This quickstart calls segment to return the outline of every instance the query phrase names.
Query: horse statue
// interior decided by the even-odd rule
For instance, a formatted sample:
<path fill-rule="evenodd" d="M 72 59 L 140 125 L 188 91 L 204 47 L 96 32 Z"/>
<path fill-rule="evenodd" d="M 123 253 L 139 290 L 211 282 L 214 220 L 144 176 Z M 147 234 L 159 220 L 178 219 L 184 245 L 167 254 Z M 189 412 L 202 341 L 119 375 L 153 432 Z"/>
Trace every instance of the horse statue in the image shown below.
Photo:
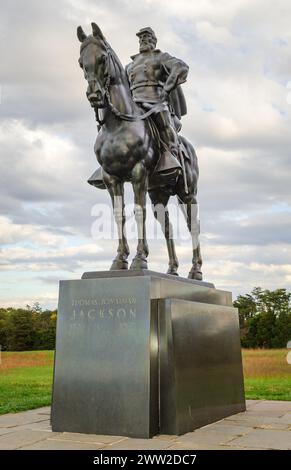
<path fill-rule="evenodd" d="M 164 184 L 155 181 L 156 177 L 155 172 L 161 153 L 161 143 L 157 137 L 150 118 L 151 111 L 144 113 L 133 100 L 126 73 L 119 59 L 105 38 L 101 30 L 96 24 L 92 23 L 92 34 L 87 36 L 79 25 L 77 35 L 81 43 L 79 63 L 88 82 L 87 97 L 95 112 L 99 130 L 94 148 L 97 160 L 101 167 L 88 182 L 95 186 L 108 190 L 112 201 L 114 216 L 118 232 L 118 246 L 117 253 L 110 270 L 127 270 L 129 251 L 125 230 L 124 195 L 124 182 L 130 182 L 133 188 L 135 221 L 137 225 L 138 241 L 135 255 L 130 266 L 132 270 L 147 270 L 148 245 L 146 235 L 146 195 L 148 190 L 155 217 L 159 221 L 167 243 L 169 266 L 167 274 L 178 275 L 178 264 L 167 205 L 171 195 L 176 195 L 180 206 L 186 218 L 187 225 L 191 235 L 193 252 L 192 263 L 188 278 L 202 281 L 201 267 L 202 263 L 197 227 L 197 201 L 198 163 L 194 148 L 187 139 L 179 135 L 179 144 L 184 150 L 185 155 L 181 164 L 183 170 L 174 181 Z M 163 214 L 158 208 L 164 208 Z"/>

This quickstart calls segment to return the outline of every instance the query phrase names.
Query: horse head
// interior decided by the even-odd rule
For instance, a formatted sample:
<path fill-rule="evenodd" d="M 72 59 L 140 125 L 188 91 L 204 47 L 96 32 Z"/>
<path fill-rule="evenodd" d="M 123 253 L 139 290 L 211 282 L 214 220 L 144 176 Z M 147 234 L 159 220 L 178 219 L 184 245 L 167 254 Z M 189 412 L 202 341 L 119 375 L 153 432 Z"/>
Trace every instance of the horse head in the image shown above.
<path fill-rule="evenodd" d="M 106 93 L 108 85 L 109 72 L 108 61 L 108 46 L 101 30 L 95 23 L 91 23 L 92 27 L 92 35 L 86 35 L 80 25 L 77 29 L 77 37 L 81 43 L 80 52 L 79 65 L 83 70 L 85 79 L 87 80 L 88 84 L 86 95 L 92 107 L 97 108 L 102 108 L 106 107 Z"/>

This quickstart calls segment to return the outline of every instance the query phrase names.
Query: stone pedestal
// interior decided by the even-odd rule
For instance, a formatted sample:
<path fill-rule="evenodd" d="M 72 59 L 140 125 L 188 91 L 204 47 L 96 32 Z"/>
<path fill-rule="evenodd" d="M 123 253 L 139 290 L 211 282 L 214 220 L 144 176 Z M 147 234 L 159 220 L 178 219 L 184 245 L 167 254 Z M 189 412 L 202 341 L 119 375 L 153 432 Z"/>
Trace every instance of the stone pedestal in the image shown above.
<path fill-rule="evenodd" d="M 182 434 L 229 415 L 245 410 L 244 393 L 237 310 L 232 307 L 231 293 L 218 290 L 211 284 L 148 271 L 107 272 L 85 273 L 82 280 L 61 281 L 60 285 L 53 395 L 52 418 L 52 431 L 59 431 L 130 436 L 148 438 L 156 434 Z"/>

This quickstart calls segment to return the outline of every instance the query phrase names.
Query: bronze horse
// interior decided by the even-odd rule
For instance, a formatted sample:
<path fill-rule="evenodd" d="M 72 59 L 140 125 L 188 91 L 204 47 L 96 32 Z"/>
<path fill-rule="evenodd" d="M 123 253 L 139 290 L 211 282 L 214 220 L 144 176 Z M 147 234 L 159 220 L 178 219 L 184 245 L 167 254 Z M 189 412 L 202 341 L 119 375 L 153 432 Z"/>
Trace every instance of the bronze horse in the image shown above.
<path fill-rule="evenodd" d="M 88 83 L 87 98 L 94 109 L 100 129 L 98 133 L 94 148 L 97 159 L 102 169 L 102 179 L 111 197 L 114 215 L 117 226 L 119 240 L 117 254 L 110 269 L 114 270 L 127 269 L 129 252 L 125 231 L 124 196 L 124 182 L 131 182 L 134 194 L 135 217 L 137 225 L 138 237 L 137 251 L 129 269 L 137 270 L 147 269 L 148 244 L 146 238 L 146 194 L 148 190 L 155 216 L 160 223 L 166 239 L 169 258 L 168 274 L 177 275 L 178 264 L 167 205 L 171 195 L 177 195 L 178 201 L 186 217 L 187 225 L 192 237 L 193 249 L 192 266 L 189 273 L 189 279 L 202 280 L 201 265 L 202 261 L 197 229 L 197 201 L 198 163 L 194 147 L 183 137 L 179 136 L 179 141 L 186 150 L 187 156 L 184 160 L 185 174 L 179 176 L 174 185 L 148 185 L 160 156 L 160 147 L 145 116 L 133 100 L 124 68 L 97 25 L 92 23 L 92 35 L 86 35 L 80 26 L 76 32 L 81 43 L 79 63 L 84 72 L 84 76 Z M 164 208 L 163 214 L 157 207 Z"/>

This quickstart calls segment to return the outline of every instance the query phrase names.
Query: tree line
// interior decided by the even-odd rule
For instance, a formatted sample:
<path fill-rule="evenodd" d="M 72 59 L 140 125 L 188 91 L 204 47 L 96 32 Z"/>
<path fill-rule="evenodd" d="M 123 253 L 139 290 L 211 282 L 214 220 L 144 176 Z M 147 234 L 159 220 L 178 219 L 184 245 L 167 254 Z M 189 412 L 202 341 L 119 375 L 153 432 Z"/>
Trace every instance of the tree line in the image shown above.
<path fill-rule="evenodd" d="M 279 289 L 272 291 L 256 287 L 248 294 L 238 296 L 234 303 L 234 307 L 238 308 L 241 340 L 242 347 L 249 348 L 284 348 L 291 339 L 291 294 L 284 289 Z M 37 302 L 32 307 L 28 305 L 24 308 L 0 308 L 0 346 L 3 351 L 43 350 L 53 350 L 55 345 L 57 310 L 47 310 L 43 311 Z"/>
<path fill-rule="evenodd" d="M 0 343 L 2 351 L 17 351 L 40 350 L 54 350 L 55 345 L 57 310 L 52 311 L 48 310 L 43 311 L 37 302 L 32 307 L 28 305 L 24 308 L 0 308 Z"/>

